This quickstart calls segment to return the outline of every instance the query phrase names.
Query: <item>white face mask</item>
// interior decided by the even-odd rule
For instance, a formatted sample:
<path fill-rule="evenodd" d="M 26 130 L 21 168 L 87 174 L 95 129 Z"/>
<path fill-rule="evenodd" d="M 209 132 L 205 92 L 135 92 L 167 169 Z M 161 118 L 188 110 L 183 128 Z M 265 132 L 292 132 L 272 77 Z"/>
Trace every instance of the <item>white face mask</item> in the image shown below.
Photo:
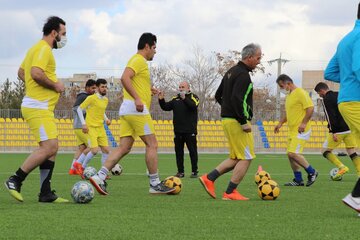
<path fill-rule="evenodd" d="M 57 47 L 57 49 L 63 48 L 65 46 L 67 42 L 67 37 L 65 36 L 61 36 L 61 37 L 60 41 L 56 41 Z"/>
<path fill-rule="evenodd" d="M 284 94 L 285 95 L 286 95 L 290 94 L 290 90 L 282 89 L 280 89 L 280 92 Z"/>

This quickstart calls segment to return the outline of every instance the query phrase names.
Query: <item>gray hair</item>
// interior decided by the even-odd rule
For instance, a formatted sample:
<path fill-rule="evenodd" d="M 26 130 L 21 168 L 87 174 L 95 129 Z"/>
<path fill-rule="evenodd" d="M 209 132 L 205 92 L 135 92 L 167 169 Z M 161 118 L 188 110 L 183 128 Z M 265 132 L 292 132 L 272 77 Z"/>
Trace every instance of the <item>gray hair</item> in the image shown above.
<path fill-rule="evenodd" d="M 258 49 L 261 49 L 261 46 L 259 44 L 251 43 L 247 45 L 242 49 L 241 53 L 242 57 L 242 60 L 245 60 L 247 58 L 255 55 Z"/>

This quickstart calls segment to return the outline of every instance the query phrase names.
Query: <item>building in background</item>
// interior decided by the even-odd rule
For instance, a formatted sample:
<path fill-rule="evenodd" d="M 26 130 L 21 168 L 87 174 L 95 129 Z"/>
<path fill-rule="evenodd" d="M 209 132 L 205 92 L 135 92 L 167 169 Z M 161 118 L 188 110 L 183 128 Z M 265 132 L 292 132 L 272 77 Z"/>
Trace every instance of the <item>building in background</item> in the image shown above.
<path fill-rule="evenodd" d="M 302 73 L 302 88 L 306 90 L 308 92 L 314 103 L 315 110 L 315 114 L 319 114 L 319 118 L 325 117 L 322 109 L 321 100 L 317 93 L 313 90 L 317 83 L 324 82 L 329 86 L 329 88 L 334 91 L 339 91 L 339 84 L 334 82 L 328 81 L 324 79 L 324 70 L 303 70 Z"/>

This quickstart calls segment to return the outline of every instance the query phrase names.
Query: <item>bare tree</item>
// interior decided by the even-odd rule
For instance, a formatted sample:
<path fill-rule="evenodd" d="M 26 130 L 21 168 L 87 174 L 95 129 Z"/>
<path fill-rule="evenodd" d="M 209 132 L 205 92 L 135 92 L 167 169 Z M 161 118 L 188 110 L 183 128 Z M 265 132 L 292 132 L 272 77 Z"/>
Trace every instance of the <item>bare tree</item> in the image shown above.
<path fill-rule="evenodd" d="M 199 97 L 200 102 L 198 107 L 199 115 L 199 119 L 215 119 L 219 117 L 218 112 L 219 106 L 216 105 L 214 99 L 214 94 L 219 83 L 221 79 L 220 73 L 219 75 L 217 58 L 213 55 L 206 55 L 201 48 L 195 46 L 192 50 L 193 54 L 191 59 L 185 60 L 180 67 L 175 67 L 169 66 L 169 69 L 179 84 L 180 81 L 185 81 L 189 82 L 191 86 L 191 90 Z"/>

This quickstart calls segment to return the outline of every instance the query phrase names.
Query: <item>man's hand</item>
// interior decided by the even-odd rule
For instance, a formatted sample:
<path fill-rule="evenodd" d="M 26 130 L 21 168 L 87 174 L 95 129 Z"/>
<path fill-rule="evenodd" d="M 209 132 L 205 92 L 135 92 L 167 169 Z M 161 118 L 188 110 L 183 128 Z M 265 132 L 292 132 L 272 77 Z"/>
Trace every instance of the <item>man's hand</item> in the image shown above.
<path fill-rule="evenodd" d="M 159 100 L 165 99 L 164 98 L 164 92 L 163 91 L 159 91 L 158 94 L 158 96 Z"/>
<path fill-rule="evenodd" d="M 55 83 L 54 84 L 54 90 L 58 93 L 62 93 L 65 89 L 64 83 L 60 81 L 59 81 Z"/>
<path fill-rule="evenodd" d="M 112 120 L 108 119 L 105 121 L 107 123 L 105 124 L 109 126 L 111 123 L 111 121 Z"/>
<path fill-rule="evenodd" d="M 307 124 L 301 123 L 299 127 L 298 126 L 298 131 L 299 133 L 303 133 L 305 131 L 306 125 Z"/>
<path fill-rule="evenodd" d="M 151 88 L 152 95 L 156 95 L 159 94 L 160 90 L 154 87 Z"/>
<path fill-rule="evenodd" d="M 86 132 L 87 134 L 89 130 L 86 124 L 83 124 L 82 127 L 82 132 L 86 134 Z"/>
<path fill-rule="evenodd" d="M 243 131 L 247 133 L 251 132 L 251 126 L 248 124 L 243 124 L 245 125 L 241 125 Z"/>
<path fill-rule="evenodd" d="M 282 123 L 281 125 L 280 123 L 276 125 L 274 129 L 274 133 L 279 133 L 281 126 L 282 128 Z"/>
<path fill-rule="evenodd" d="M 337 142 L 338 142 L 338 138 L 337 134 L 334 133 L 332 136 L 334 141 Z"/>
<path fill-rule="evenodd" d="M 144 108 L 144 104 L 142 103 L 141 99 L 135 99 L 135 103 L 136 109 L 138 112 L 143 112 Z"/>

